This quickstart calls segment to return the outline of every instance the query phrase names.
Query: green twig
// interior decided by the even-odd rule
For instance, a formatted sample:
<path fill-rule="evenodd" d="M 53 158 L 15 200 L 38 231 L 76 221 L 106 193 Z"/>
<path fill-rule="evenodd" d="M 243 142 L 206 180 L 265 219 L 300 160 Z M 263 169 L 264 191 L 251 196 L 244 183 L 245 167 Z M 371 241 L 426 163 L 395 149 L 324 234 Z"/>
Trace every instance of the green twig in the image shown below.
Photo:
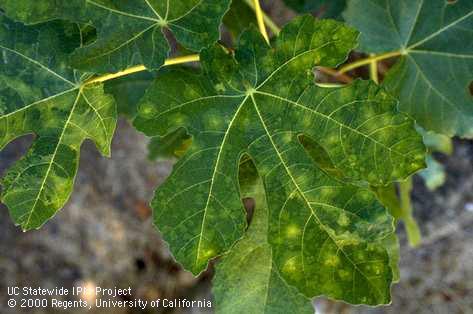
<path fill-rule="evenodd" d="M 278 35 L 280 31 L 280 29 L 277 25 L 267 14 L 262 11 L 262 14 L 264 22 L 269 29 L 271 30 L 274 35 Z M 244 0 L 247 5 L 250 6 L 256 13 L 256 8 L 254 3 L 253 0 Z"/>

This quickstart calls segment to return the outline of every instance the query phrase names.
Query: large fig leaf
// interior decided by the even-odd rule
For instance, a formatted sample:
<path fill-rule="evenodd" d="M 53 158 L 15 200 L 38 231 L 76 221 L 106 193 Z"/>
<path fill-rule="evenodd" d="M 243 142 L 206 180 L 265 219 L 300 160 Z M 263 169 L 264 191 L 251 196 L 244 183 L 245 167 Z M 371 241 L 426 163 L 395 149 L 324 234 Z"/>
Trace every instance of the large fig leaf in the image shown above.
<path fill-rule="evenodd" d="M 473 1 L 419 0 L 351 0 L 344 15 L 347 21 L 362 32 L 361 41 L 361 49 L 367 52 L 378 53 L 394 51 L 400 51 L 402 55 L 400 60 L 387 74 L 385 86 L 399 96 L 401 103 L 401 109 L 413 115 L 422 127 L 450 136 L 457 135 L 468 137 L 473 136 L 473 100 L 470 90 L 470 84 L 473 80 Z"/>
<path fill-rule="evenodd" d="M 31 24 L 57 18 L 92 24 L 98 29 L 97 40 L 93 43 L 82 48 L 75 52 L 72 59 L 73 65 L 78 69 L 100 73 L 116 72 L 138 64 L 143 64 L 149 69 L 156 69 L 162 66 L 170 48 L 165 35 L 165 31 L 170 31 L 181 45 L 193 51 L 198 51 L 213 44 L 219 37 L 219 25 L 230 4 L 231 0 L 181 0 L 177 1 L 163 0 L 118 1 L 114 0 L 70 0 L 66 1 L 44 0 L 0 0 L 0 5 L 10 17 L 25 23 Z"/>
<path fill-rule="evenodd" d="M 81 75 L 66 66 L 66 55 L 80 44 L 80 33 L 76 25 L 69 25 L 58 21 L 30 27 L 15 23 L 0 14 L 0 50 L 3 54 L 0 63 L 0 149 L 16 138 L 25 134 L 34 133 L 37 137 L 27 155 L 10 168 L 2 180 L 2 202 L 7 205 L 14 222 L 25 230 L 38 228 L 54 215 L 67 201 L 71 193 L 78 165 L 81 144 L 86 139 L 92 139 L 104 155 L 110 155 L 110 144 L 116 123 L 116 110 L 113 98 L 104 94 L 102 84 L 84 86 L 81 81 Z"/>
<path fill-rule="evenodd" d="M 171 175 L 157 190 L 152 204 L 155 223 L 164 236 L 177 260 L 196 275 L 205 268 L 209 259 L 226 252 L 244 233 L 246 221 L 238 184 L 238 167 L 241 155 L 247 153 L 254 160 L 265 185 L 269 211 L 270 227 L 268 238 L 273 248 L 273 258 L 282 277 L 308 296 L 324 294 L 353 303 L 379 304 L 389 302 L 389 287 L 393 277 L 387 250 L 381 241 L 393 233 L 392 219 L 369 190 L 342 182 L 331 176 L 306 153 L 298 138 L 303 134 L 315 140 L 346 180 L 381 185 L 405 178 L 423 167 L 425 149 L 411 119 L 397 111 L 396 102 L 381 88 L 370 82 L 356 81 L 353 85 L 336 89 L 319 88 L 314 84 L 312 68 L 317 65 L 333 67 L 344 61 L 348 53 L 356 44 L 357 32 L 335 21 L 318 21 L 309 16 L 303 16 L 286 25 L 271 49 L 255 29 L 243 33 L 234 56 L 218 45 L 201 53 L 202 74 L 183 70 L 166 73 L 150 87 L 140 105 L 134 125 L 150 136 L 163 136 L 183 126 L 193 138 L 189 150 L 175 166 Z"/>

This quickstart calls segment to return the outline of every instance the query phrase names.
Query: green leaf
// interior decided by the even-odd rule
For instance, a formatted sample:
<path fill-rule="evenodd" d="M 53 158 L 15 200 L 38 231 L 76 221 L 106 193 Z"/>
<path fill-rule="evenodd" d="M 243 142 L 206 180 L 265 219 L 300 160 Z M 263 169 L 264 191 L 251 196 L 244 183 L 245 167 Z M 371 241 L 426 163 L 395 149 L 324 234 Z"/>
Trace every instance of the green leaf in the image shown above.
<path fill-rule="evenodd" d="M 144 71 L 107 81 L 104 83 L 106 93 L 113 95 L 116 101 L 118 113 L 132 120 L 136 116 L 138 103 L 143 96 L 146 90 L 151 84 L 157 76 L 157 74 L 153 72 Z"/>
<path fill-rule="evenodd" d="M 440 152 L 444 154 L 450 155 L 453 151 L 453 145 L 452 140 L 450 137 L 430 131 L 426 131 L 420 127 L 417 127 L 418 133 L 422 134 L 424 143 L 428 149 L 432 152 Z"/>
<path fill-rule="evenodd" d="M 317 12 L 318 17 L 323 18 L 339 18 L 344 9 L 346 5 L 346 0 L 284 0 L 287 6 L 293 9 L 297 12 L 301 13 L 308 12 Z"/>
<path fill-rule="evenodd" d="M 148 157 L 150 160 L 171 159 L 179 158 L 183 156 L 185 152 L 191 144 L 192 140 L 191 136 L 189 136 L 184 128 L 180 128 L 162 137 L 158 136 L 152 138 L 149 143 L 148 148 L 149 153 Z"/>
<path fill-rule="evenodd" d="M 253 10 L 248 5 L 244 0 L 233 0 L 230 9 L 226 14 L 223 20 L 224 24 L 231 34 L 234 39 L 237 39 L 240 34 L 252 24 L 256 24 L 256 17 Z"/>
<path fill-rule="evenodd" d="M 213 44 L 219 37 L 219 25 L 230 4 L 230 0 L 183 0 L 179 1 L 159 0 L 127 1 L 101 0 L 73 0 L 65 1 L 45 0 L 27 0 L 23 1 L 9 0 L 1 0 L 0 5 L 10 17 L 25 23 L 32 24 L 57 18 L 92 24 L 98 29 L 97 41 L 78 50 L 72 55 L 72 62 L 75 67 L 82 70 L 100 73 L 116 72 L 130 67 L 134 65 L 143 64 L 149 69 L 156 69 L 162 66 L 169 53 L 170 47 L 165 35 L 167 31 L 171 32 L 180 44 L 186 48 L 194 51 L 198 51 Z"/>
<path fill-rule="evenodd" d="M 229 254 L 224 256 L 216 267 L 216 272 L 213 282 L 213 289 L 216 305 L 216 313 L 250 313 L 313 314 L 314 310 L 310 300 L 298 293 L 296 289 L 287 285 L 280 275 L 272 259 L 272 250 L 268 240 L 268 210 L 263 183 L 256 171 L 252 162 L 248 161 L 240 166 L 240 182 L 242 197 L 247 198 L 252 197 L 256 204 L 250 226 L 244 238 L 235 245 Z"/>
<path fill-rule="evenodd" d="M 446 177 L 446 172 L 444 166 L 439 162 L 432 156 L 428 155 L 426 160 L 427 162 L 427 168 L 421 171 L 419 174 L 423 179 L 428 189 L 432 191 L 440 187 L 445 183 Z"/>
<path fill-rule="evenodd" d="M 391 234 L 393 235 L 389 236 L 382 241 L 384 246 L 387 248 L 388 256 L 389 254 L 390 265 L 392 269 L 393 275 L 393 283 L 395 283 L 399 282 L 400 278 L 399 259 L 400 261 L 400 247 L 399 240 L 395 234 Z"/>
<path fill-rule="evenodd" d="M 421 171 L 419 174 L 423 179 L 428 189 L 432 191 L 438 188 L 444 184 L 446 179 L 446 174 L 445 167 L 439 162 L 434 158 L 433 153 L 438 152 L 449 155 L 453 152 L 453 146 L 452 139 L 447 136 L 430 131 L 425 131 L 422 127 L 417 127 L 418 132 L 422 134 L 424 143 L 428 149 L 430 154 L 428 154 L 426 160 L 427 164 L 427 168 Z"/>
<path fill-rule="evenodd" d="M 155 223 L 162 233 L 176 259 L 195 274 L 203 271 L 209 259 L 224 253 L 245 234 L 245 212 L 241 201 L 238 180 L 239 159 L 245 152 L 253 159 L 264 182 L 268 201 L 270 225 L 268 237 L 273 249 L 273 258 L 282 277 L 309 297 L 322 294 L 353 303 L 379 304 L 389 302 L 389 288 L 392 276 L 387 249 L 379 242 L 393 233 L 393 220 L 369 190 L 342 182 L 331 176 L 308 155 L 299 140 L 299 134 L 312 138 L 324 150 L 334 166 L 351 180 L 381 185 L 404 178 L 424 167 L 425 149 L 411 119 L 397 111 L 396 102 L 379 86 L 367 81 L 357 81 L 345 88 L 329 89 L 317 87 L 313 82 L 313 66 L 320 65 L 333 67 L 344 61 L 348 53 L 356 44 L 357 32 L 335 21 L 319 21 L 309 16 L 303 16 L 286 25 L 271 49 L 255 29 L 245 32 L 241 37 L 234 56 L 218 45 L 201 53 L 202 75 L 180 70 L 165 74 L 150 87 L 141 103 L 134 125 L 149 136 L 162 136 L 179 127 L 185 127 L 193 137 L 192 144 L 164 184 L 159 187 L 152 202 Z"/>
<path fill-rule="evenodd" d="M 412 114 L 419 124 L 426 129 L 450 136 L 457 135 L 467 137 L 473 137 L 473 102 L 469 87 L 473 77 L 473 32 L 471 31 L 473 23 L 473 1 L 421 0 L 350 0 L 344 16 L 347 21 L 362 32 L 361 41 L 361 49 L 366 52 L 377 53 L 399 51 L 402 55 L 399 61 L 388 73 L 384 85 L 401 100 L 401 109 Z"/>
<path fill-rule="evenodd" d="M 100 151 L 106 156 L 110 155 L 110 144 L 116 124 L 116 108 L 112 97 L 103 94 L 103 85 L 81 86 L 81 74 L 73 71 L 66 66 L 67 54 L 76 47 L 73 43 L 81 43 L 77 26 L 55 21 L 33 27 L 28 27 L 15 23 L 0 14 L 0 48 L 2 55 L 0 62 L 0 148 L 22 135 L 33 133 L 38 135 L 26 156 L 9 169 L 2 181 L 2 201 L 9 209 L 14 222 L 25 230 L 38 228 L 54 215 L 67 201 L 71 193 L 78 165 L 81 144 L 86 139 L 92 139 Z"/>

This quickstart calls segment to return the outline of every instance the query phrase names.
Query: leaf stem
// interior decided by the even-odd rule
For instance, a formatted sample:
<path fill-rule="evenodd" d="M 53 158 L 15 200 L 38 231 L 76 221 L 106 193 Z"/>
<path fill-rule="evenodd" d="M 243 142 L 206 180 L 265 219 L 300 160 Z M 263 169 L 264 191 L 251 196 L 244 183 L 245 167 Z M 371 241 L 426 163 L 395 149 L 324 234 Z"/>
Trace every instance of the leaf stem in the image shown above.
<path fill-rule="evenodd" d="M 353 80 L 353 78 L 345 74 L 340 73 L 333 69 L 325 67 L 317 67 L 317 70 L 333 77 L 344 83 L 348 84 L 352 82 Z"/>
<path fill-rule="evenodd" d="M 421 237 L 420 230 L 417 223 L 412 214 L 413 210 L 411 199 L 411 193 L 413 186 L 412 177 L 410 177 L 404 182 L 399 182 L 399 207 L 400 211 L 399 216 L 395 218 L 401 218 L 404 222 L 409 243 L 411 247 L 415 247 L 419 245 L 421 241 Z M 375 55 L 371 54 L 369 59 L 371 59 L 369 64 L 370 70 L 370 78 L 377 84 L 379 84 L 378 60 Z"/>
<path fill-rule="evenodd" d="M 274 35 L 278 35 L 280 31 L 280 29 L 274 21 L 263 11 L 262 12 L 264 22 L 269 29 L 271 30 Z M 253 0 L 244 0 L 247 5 L 251 7 L 251 8 L 256 14 L 256 9 L 255 4 Z"/>
<path fill-rule="evenodd" d="M 398 56 L 399 56 L 403 53 L 400 51 L 393 51 L 395 52 L 391 52 L 378 55 L 371 56 L 367 58 L 359 60 L 341 67 L 338 73 L 342 74 L 357 68 L 363 66 L 370 64 L 375 61 L 379 61 L 390 58 Z"/>
<path fill-rule="evenodd" d="M 404 222 L 409 243 L 411 247 L 415 247 L 419 245 L 421 241 L 421 235 L 419 227 L 417 223 L 412 214 L 413 209 L 411 202 L 411 192 L 413 184 L 412 183 L 412 178 L 410 177 L 404 182 L 399 182 L 399 194 L 401 205 L 402 214 L 402 218 Z"/>
<path fill-rule="evenodd" d="M 131 67 L 125 70 L 116 73 L 108 74 L 96 77 L 89 80 L 84 83 L 84 85 L 92 84 L 96 83 L 100 83 L 117 78 L 146 70 L 146 67 L 143 65 L 136 65 L 138 66 Z M 200 60 L 199 55 L 195 54 L 194 55 L 190 55 L 177 57 L 168 59 L 165 61 L 164 66 L 169 66 L 174 65 L 191 62 L 197 62 Z"/>
<path fill-rule="evenodd" d="M 257 21 L 260 33 L 264 38 L 268 44 L 270 43 L 269 38 L 264 20 L 263 12 L 261 7 L 260 4 L 259 0 L 253 0 L 254 9 L 256 16 Z"/>
<path fill-rule="evenodd" d="M 315 83 L 317 86 L 325 88 L 339 88 L 345 86 L 345 84 L 331 83 Z"/>
<path fill-rule="evenodd" d="M 372 60 L 370 63 L 370 78 L 377 84 L 379 84 L 379 78 L 378 69 L 377 60 Z M 375 56 L 374 54 L 370 54 L 370 57 L 374 57 Z"/>

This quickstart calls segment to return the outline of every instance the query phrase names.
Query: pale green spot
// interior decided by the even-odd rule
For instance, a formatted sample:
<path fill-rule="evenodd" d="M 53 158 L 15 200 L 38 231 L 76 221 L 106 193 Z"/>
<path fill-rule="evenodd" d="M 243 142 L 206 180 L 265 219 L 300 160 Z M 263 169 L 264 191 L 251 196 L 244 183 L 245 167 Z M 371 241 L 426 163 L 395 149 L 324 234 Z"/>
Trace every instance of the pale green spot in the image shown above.
<path fill-rule="evenodd" d="M 349 225 L 350 224 L 350 220 L 348 216 L 344 213 L 343 213 L 341 214 L 340 214 L 338 219 L 337 222 L 340 226 L 345 227 Z"/>
<path fill-rule="evenodd" d="M 286 233 L 287 237 L 293 239 L 293 238 L 297 238 L 301 233 L 301 228 L 294 224 L 290 224 L 286 229 Z"/>

